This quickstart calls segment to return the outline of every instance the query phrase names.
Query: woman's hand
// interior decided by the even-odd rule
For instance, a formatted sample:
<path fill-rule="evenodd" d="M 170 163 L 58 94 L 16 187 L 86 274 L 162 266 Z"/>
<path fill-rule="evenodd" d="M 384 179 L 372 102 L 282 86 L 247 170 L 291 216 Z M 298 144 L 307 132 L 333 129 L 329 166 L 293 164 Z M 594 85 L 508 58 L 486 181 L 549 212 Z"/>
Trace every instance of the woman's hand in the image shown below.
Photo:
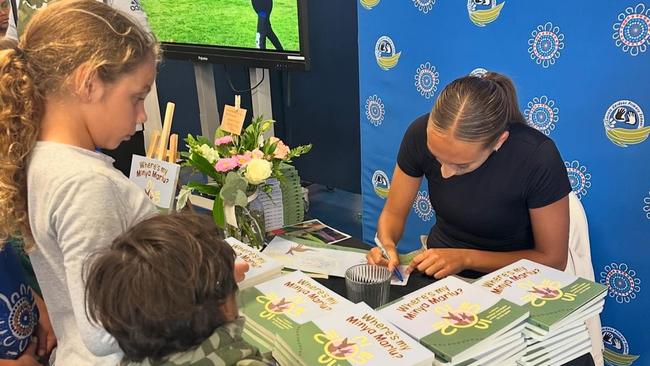
<path fill-rule="evenodd" d="M 377 247 L 373 248 L 367 253 L 366 258 L 369 264 L 373 264 L 388 267 L 389 271 L 393 271 L 399 264 L 398 254 L 396 248 L 393 246 L 386 246 L 386 251 L 391 259 L 389 260 L 385 259 L 382 254 L 381 250 Z"/>
<path fill-rule="evenodd" d="M 37 338 L 37 356 L 47 360 L 52 350 L 57 345 L 57 340 L 52 326 L 50 320 L 46 305 L 41 297 L 35 292 L 33 292 L 34 298 L 39 311 L 39 319 L 35 334 Z"/>
<path fill-rule="evenodd" d="M 410 273 L 416 269 L 421 272 L 425 273 L 429 276 L 432 276 L 437 279 L 441 279 L 447 276 L 458 273 L 467 268 L 467 255 L 463 249 L 443 248 L 437 248 L 433 249 L 428 249 L 414 257 L 405 272 Z"/>

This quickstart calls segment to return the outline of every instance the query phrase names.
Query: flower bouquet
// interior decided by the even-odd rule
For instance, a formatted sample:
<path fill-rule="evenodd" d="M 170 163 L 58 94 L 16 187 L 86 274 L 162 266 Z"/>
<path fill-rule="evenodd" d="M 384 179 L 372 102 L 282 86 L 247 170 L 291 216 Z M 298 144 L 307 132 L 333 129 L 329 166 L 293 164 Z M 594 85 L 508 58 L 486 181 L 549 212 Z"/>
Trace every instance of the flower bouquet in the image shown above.
<path fill-rule="evenodd" d="M 271 127 L 274 122 L 257 116 L 238 136 L 220 129 L 216 131 L 214 142 L 205 137 L 188 135 L 185 140 L 190 151 L 180 153 L 186 159 L 182 166 L 188 166 L 210 178 L 207 183 L 197 182 L 189 182 L 181 188 L 178 198 L 177 209 L 183 209 L 190 194 L 195 191 L 215 197 L 212 213 L 215 224 L 225 230 L 226 234 L 259 249 L 264 245 L 263 219 L 256 218 L 249 212 L 248 205 L 260 192 L 269 194 L 271 187 L 264 184 L 268 178 L 276 178 L 282 181 L 283 177 L 280 165 L 310 151 L 312 144 L 299 146 L 291 149 L 276 137 L 264 137 L 264 133 Z"/>

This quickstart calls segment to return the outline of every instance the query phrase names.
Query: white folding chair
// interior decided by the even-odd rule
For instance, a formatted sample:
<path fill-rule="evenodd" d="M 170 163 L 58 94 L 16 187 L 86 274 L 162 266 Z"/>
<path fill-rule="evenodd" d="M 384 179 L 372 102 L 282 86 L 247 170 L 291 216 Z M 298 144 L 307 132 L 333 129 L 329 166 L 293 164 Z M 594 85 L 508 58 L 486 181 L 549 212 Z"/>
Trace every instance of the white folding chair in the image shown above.
<path fill-rule="evenodd" d="M 591 259 L 590 243 L 587 218 L 583 206 L 575 193 L 571 192 L 569 196 L 570 220 L 569 243 L 569 248 L 566 268 L 565 272 L 579 276 L 589 280 L 594 281 L 594 272 Z M 591 353 L 596 366 L 600 366 L 604 365 L 603 354 L 603 349 L 604 345 L 602 340 L 601 325 L 600 317 L 597 315 L 586 322 L 592 343 L 592 349 Z"/>

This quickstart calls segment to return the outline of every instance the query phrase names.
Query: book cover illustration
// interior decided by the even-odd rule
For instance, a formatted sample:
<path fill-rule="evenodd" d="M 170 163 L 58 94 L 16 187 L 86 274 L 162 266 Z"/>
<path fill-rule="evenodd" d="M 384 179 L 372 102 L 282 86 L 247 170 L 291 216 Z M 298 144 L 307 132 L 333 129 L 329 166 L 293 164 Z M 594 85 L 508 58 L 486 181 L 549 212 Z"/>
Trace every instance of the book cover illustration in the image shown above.
<path fill-rule="evenodd" d="M 285 334 L 297 326 L 315 318 L 339 311 L 351 305 L 351 302 L 318 283 L 301 272 L 297 271 L 240 291 L 239 295 L 240 313 L 247 318 L 245 327 L 267 339 L 273 339 L 274 334 Z"/>
<path fill-rule="evenodd" d="M 350 238 L 350 236 L 327 225 L 316 219 L 312 219 L 271 231 L 271 234 L 284 236 L 289 239 L 298 238 L 323 244 L 333 244 Z"/>
<path fill-rule="evenodd" d="M 530 311 L 529 323 L 548 332 L 556 327 L 564 324 L 563 320 L 583 308 L 600 304 L 599 300 L 605 296 L 607 290 L 605 286 L 528 260 L 523 259 L 501 269 L 486 275 L 473 284 L 525 307 Z"/>
<path fill-rule="evenodd" d="M 282 353 L 284 359 L 293 360 L 292 364 L 322 365 L 389 365 L 393 362 L 398 362 L 402 365 L 431 365 L 435 355 L 383 318 L 363 302 L 350 307 L 343 311 L 313 320 L 298 327 L 292 337 L 276 338 L 277 347 L 273 354 Z"/>
<path fill-rule="evenodd" d="M 402 298 L 388 306 L 381 309 L 379 313 L 434 352 L 445 361 L 459 362 L 459 358 L 478 352 L 485 347 L 485 341 L 502 335 L 527 319 L 528 313 L 524 308 L 452 276 L 436 282 Z"/>

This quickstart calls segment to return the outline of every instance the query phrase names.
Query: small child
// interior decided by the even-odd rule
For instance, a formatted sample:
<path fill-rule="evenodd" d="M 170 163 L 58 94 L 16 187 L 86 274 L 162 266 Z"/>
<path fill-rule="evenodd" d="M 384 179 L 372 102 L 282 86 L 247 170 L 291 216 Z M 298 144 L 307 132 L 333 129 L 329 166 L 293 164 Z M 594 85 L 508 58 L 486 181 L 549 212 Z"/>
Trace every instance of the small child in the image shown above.
<path fill-rule="evenodd" d="M 93 255 L 87 263 L 86 299 L 88 317 L 101 325 L 116 339 L 124 353 L 122 365 L 225 365 L 249 366 L 274 365 L 273 361 L 262 356 L 257 348 L 245 342 L 241 337 L 244 320 L 238 313 L 235 296 L 238 289 L 236 277 L 241 277 L 239 267 L 234 264 L 235 253 L 224 240 L 223 234 L 208 217 L 190 213 L 177 213 L 152 217 L 139 223 L 115 239 L 111 246 Z"/>

